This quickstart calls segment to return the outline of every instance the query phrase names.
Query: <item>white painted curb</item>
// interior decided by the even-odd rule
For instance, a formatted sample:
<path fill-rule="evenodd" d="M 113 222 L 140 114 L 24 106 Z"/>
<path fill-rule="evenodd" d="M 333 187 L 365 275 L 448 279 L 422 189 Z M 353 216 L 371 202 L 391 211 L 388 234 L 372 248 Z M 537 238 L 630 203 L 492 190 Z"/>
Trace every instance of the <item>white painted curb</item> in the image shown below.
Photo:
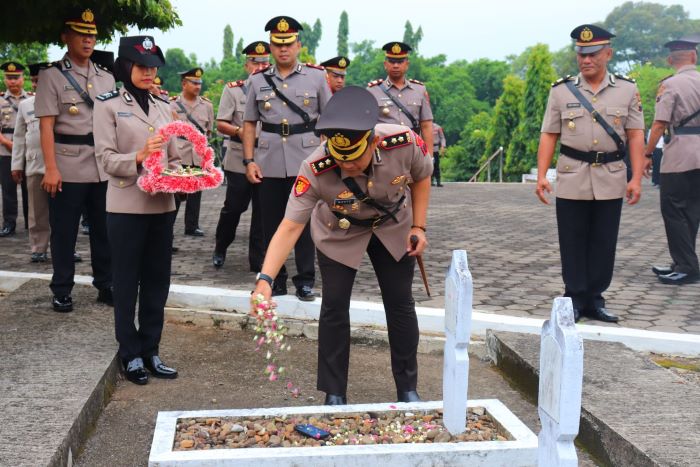
<path fill-rule="evenodd" d="M 619 342 L 635 350 L 676 355 L 695 356 L 700 355 L 700 335 L 689 333 L 672 333 L 651 331 L 620 327 L 577 324 L 577 330 L 583 339 L 595 341 Z M 179 285 L 173 284 L 170 288 L 167 307 L 246 312 L 249 308 L 250 291 L 244 291 L 210 287 Z M 474 311 L 472 318 L 472 335 L 485 335 L 487 329 L 540 335 L 544 319 L 519 317 Z M 386 323 L 383 304 L 379 303 L 352 300 L 350 306 L 350 315 L 353 326 L 374 326 L 386 328 Z M 282 317 L 306 320 L 318 320 L 321 301 L 301 302 L 292 295 L 275 297 L 279 305 L 278 312 Z M 444 309 L 438 308 L 416 307 L 420 332 L 444 334 Z M 46 274 L 0 271 L 0 291 L 9 292 L 31 279 L 51 280 L 51 274 Z M 91 276 L 75 276 L 75 282 L 88 285 L 92 283 Z"/>

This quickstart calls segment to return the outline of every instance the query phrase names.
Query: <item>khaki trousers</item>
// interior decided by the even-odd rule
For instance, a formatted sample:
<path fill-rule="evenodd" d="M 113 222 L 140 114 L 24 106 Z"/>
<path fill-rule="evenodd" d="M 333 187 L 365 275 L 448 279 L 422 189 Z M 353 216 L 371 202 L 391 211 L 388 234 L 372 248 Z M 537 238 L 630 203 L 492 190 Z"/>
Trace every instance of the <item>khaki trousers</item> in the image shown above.
<path fill-rule="evenodd" d="M 46 253 L 49 245 L 50 233 L 48 202 L 48 193 L 42 189 L 41 184 L 43 178 L 43 174 L 30 175 L 26 177 L 29 202 L 28 223 L 30 244 L 32 253 Z"/>

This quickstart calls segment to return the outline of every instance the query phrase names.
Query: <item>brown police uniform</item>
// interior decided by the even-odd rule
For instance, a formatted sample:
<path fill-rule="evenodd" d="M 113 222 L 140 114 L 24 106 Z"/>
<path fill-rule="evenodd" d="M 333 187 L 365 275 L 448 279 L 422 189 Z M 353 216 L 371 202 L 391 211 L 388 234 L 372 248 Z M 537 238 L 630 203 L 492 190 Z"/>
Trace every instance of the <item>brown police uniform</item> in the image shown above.
<path fill-rule="evenodd" d="M 678 69 L 674 75 L 662 81 L 657 94 L 654 120 L 668 122 L 670 139 L 664 146 L 664 152 L 660 170 L 660 183 L 661 189 L 660 200 L 670 253 L 673 263 L 672 268 L 674 272 L 687 274 L 696 280 L 700 274 L 700 270 L 696 248 L 696 242 L 700 220 L 700 114 L 680 127 L 680 122 L 700 110 L 700 73 L 695 65 L 687 65 Z"/>
<path fill-rule="evenodd" d="M 3 222 L 0 236 L 10 235 L 14 233 L 18 211 L 17 185 L 11 177 L 11 161 L 12 151 L 0 144 L 0 185 L 2 185 Z M 34 94 L 22 90 L 19 96 L 14 96 L 8 91 L 0 92 L 0 130 L 5 138 L 13 142 L 13 135 L 18 112 L 18 105 Z M 26 227 L 28 223 L 28 198 L 26 181 L 23 181 L 21 187 L 23 203 L 23 211 Z"/>
<path fill-rule="evenodd" d="M 622 201 L 626 188 L 626 166 L 616 144 L 567 87 L 566 82 L 572 82 L 600 115 L 610 124 L 622 140 L 626 143 L 626 130 L 645 129 L 640 98 L 636 85 L 627 77 L 607 73 L 597 92 L 593 91 L 581 75 L 562 79 L 553 85 L 548 100 L 541 131 L 559 134 L 563 152 L 578 151 L 584 153 L 614 154 L 614 160 L 606 163 L 586 162 L 561 153 L 557 163 L 556 205 L 565 295 L 571 297 L 575 309 L 583 311 L 600 309 L 606 307 L 602 294 L 609 285 L 612 277 Z"/>
<path fill-rule="evenodd" d="M 420 134 L 420 121 L 433 120 L 433 116 L 427 91 L 424 85 L 419 81 L 411 79 L 405 79 L 404 86 L 399 89 L 388 77 L 385 79 L 378 79 L 373 81 L 368 84 L 368 89 L 376 97 L 379 107 L 379 118 L 381 123 L 392 123 L 412 127 L 412 122 L 400 108 L 394 103 L 390 97 L 386 95 L 385 90 L 389 92 L 396 99 L 403 104 L 405 108 L 409 111 L 418 124 L 413 130 Z"/>
<path fill-rule="evenodd" d="M 28 223 L 31 252 L 45 254 L 48 248 L 50 235 L 48 195 L 41 187 L 41 182 L 45 171 L 43 155 L 40 142 L 39 120 L 35 117 L 34 104 L 35 97 L 33 96 L 19 103 L 14 133 L 11 171 L 22 170 L 27 184 L 28 198 Z"/>
<path fill-rule="evenodd" d="M 93 273 L 93 285 L 99 289 L 111 288 L 111 275 L 110 256 L 105 223 L 106 175 L 103 168 L 102 155 L 95 152 L 93 134 L 93 109 L 72 82 L 63 73 L 68 74 L 93 102 L 97 96 L 114 89 L 115 81 L 110 71 L 90 60 L 85 68 L 75 66 L 66 54 L 63 59 L 53 63 L 40 70 L 35 103 L 35 117 L 55 117 L 54 132 L 56 164 L 62 179 L 62 190 L 49 200 L 49 210 L 51 230 L 51 256 L 54 270 L 51 287 L 55 297 L 69 296 L 73 286 L 74 270 L 73 255 L 82 209 L 86 208 L 90 222 L 90 250 Z"/>
<path fill-rule="evenodd" d="M 414 258 L 406 255 L 406 240 L 412 224 L 411 194 L 408 184 L 429 177 L 432 171 L 432 160 L 420 138 L 406 126 L 379 123 L 375 128 L 375 134 L 380 137 L 380 143 L 366 173 L 354 178 L 360 189 L 378 203 L 395 211 L 395 220 L 389 217 L 373 228 L 372 221 L 384 213 L 356 198 L 342 180 L 343 173 L 328 152 L 325 144 L 315 150 L 303 163 L 288 202 L 285 218 L 303 224 L 310 220 L 312 234 L 318 253 L 323 282 L 323 299 L 320 324 L 319 341 L 318 389 L 333 394 L 346 394 L 349 351 L 349 304 L 353 281 L 365 250 L 369 254 L 375 269 L 385 304 L 390 337 L 393 374 L 398 391 L 416 390 L 417 368 L 415 357 L 418 339 L 418 332 L 411 290 Z"/>
<path fill-rule="evenodd" d="M 446 140 L 443 129 L 441 126 L 433 122 L 433 167 L 434 167 L 432 176 L 438 187 L 442 186 L 441 182 L 440 159 L 440 151 L 446 147 Z"/>

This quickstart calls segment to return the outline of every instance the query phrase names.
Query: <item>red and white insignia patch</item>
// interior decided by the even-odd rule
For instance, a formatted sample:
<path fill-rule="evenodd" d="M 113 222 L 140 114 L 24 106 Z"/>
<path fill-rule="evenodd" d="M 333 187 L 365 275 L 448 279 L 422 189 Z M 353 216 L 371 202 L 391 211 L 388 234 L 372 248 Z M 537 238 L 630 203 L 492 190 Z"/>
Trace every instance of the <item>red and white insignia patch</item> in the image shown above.
<path fill-rule="evenodd" d="M 422 137 L 414 132 L 413 132 L 416 144 L 421 150 L 424 156 L 428 154 L 428 149 L 426 144 Z"/>
<path fill-rule="evenodd" d="M 300 175 L 297 178 L 294 185 L 293 192 L 296 197 L 302 196 L 310 187 L 310 181 L 305 177 Z"/>

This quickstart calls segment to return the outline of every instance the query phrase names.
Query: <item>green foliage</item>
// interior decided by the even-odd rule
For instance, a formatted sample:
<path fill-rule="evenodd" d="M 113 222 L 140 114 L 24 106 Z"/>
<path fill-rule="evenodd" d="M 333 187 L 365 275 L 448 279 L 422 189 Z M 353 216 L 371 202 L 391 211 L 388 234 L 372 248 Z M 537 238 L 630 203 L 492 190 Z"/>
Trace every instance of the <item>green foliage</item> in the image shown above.
<path fill-rule="evenodd" d="M 354 55 L 350 65 L 347 70 L 346 81 L 347 85 L 352 85 L 364 87 L 371 81 L 378 78 L 384 78 L 386 75 L 383 65 L 384 59 L 384 54 L 382 50 L 374 47 L 374 41 L 366 40 L 359 43 L 350 44 Z"/>
<path fill-rule="evenodd" d="M 527 60 L 524 96 L 521 102 L 520 115 L 520 121 L 506 152 L 505 173 L 510 180 L 518 180 L 523 173 L 527 173 L 536 163 L 536 157 L 541 125 L 551 84 L 556 78 L 552 62 L 552 57 L 547 46 L 543 44 L 536 44 L 532 49 Z"/>
<path fill-rule="evenodd" d="M 503 92 L 496 102 L 493 112 L 493 117 L 487 137 L 487 142 L 483 156 L 479 162 L 481 164 L 500 147 L 507 148 L 520 121 L 521 101 L 522 103 L 525 90 L 525 85 L 524 81 L 514 75 L 509 75 L 503 81 Z"/>
<path fill-rule="evenodd" d="M 223 38 L 223 59 L 225 60 L 233 57 L 233 53 L 234 35 L 231 26 L 227 24 L 224 29 Z"/>
<path fill-rule="evenodd" d="M 0 64 L 9 61 L 15 61 L 26 65 L 48 61 L 47 46 L 39 43 L 18 44 L 0 43 Z M 31 90 L 31 83 L 29 79 L 25 79 L 24 90 Z M 4 81 L 0 81 L 0 91 L 6 91 Z"/>
<path fill-rule="evenodd" d="M 412 24 L 407 20 L 405 24 L 404 36 L 402 41 L 410 46 L 413 50 L 413 54 L 418 53 L 419 45 L 423 37 L 423 33 L 421 25 L 414 33 Z"/>
<path fill-rule="evenodd" d="M 301 22 L 304 29 L 299 33 L 299 38 L 303 46 L 307 47 L 308 55 L 314 58 L 322 35 L 322 26 L 320 20 L 317 18 L 312 28 L 308 23 Z"/>
<path fill-rule="evenodd" d="M 502 61 L 493 60 L 482 58 L 466 64 L 469 79 L 473 85 L 476 99 L 484 102 L 491 106 L 493 106 L 498 98 L 503 92 L 503 81 L 510 70 L 507 64 Z"/>
<path fill-rule="evenodd" d="M 579 73 L 578 64 L 576 59 L 577 55 L 573 47 L 574 46 L 566 46 L 552 54 L 552 62 L 558 76 L 562 77 L 569 75 L 573 76 Z"/>
<path fill-rule="evenodd" d="M 165 53 L 165 58 L 166 64 L 160 68 L 158 73 L 163 83 L 163 88 L 167 90 L 171 93 L 179 93 L 181 90 L 181 77 L 176 73 L 186 71 L 199 65 L 194 54 L 187 56 L 183 50 L 178 48 L 168 49 Z M 209 80 L 205 79 L 205 84 Z"/>
<path fill-rule="evenodd" d="M 466 181 L 479 169 L 479 160 L 484 152 L 486 146 L 488 129 L 491 124 L 491 116 L 486 112 L 480 112 L 470 119 L 468 124 L 464 128 L 461 133 L 459 143 L 456 145 L 448 147 L 443 165 L 445 179 L 453 181 Z"/>
<path fill-rule="evenodd" d="M 117 32 L 126 35 L 130 26 L 140 29 L 159 29 L 165 31 L 183 23 L 168 0 L 120 0 L 104 1 L 88 0 L 84 1 L 70 0 L 35 0 L 33 1 L 13 1 L 5 3 L 0 18 L 0 41 L 14 43 L 40 42 L 46 44 L 59 44 L 64 19 L 69 11 L 77 17 L 87 8 L 91 9 L 95 16 L 98 30 L 98 40 L 109 41 Z"/>
<path fill-rule="evenodd" d="M 615 53 L 611 62 L 611 67 L 625 71 L 631 69 L 634 65 L 643 64 L 649 62 L 656 66 L 663 66 L 667 52 L 662 45 L 669 40 L 678 38 L 686 34 L 697 32 L 700 28 L 700 20 L 691 20 L 688 13 L 679 5 L 673 5 L 667 6 L 650 2 L 633 2 L 629 1 L 613 9 L 601 25 L 618 36 L 612 41 Z"/>
<path fill-rule="evenodd" d="M 655 100 L 660 81 L 664 78 L 674 73 L 673 68 L 664 68 L 656 67 L 647 63 L 646 65 L 638 65 L 630 71 L 630 77 L 636 80 L 642 101 L 644 113 L 645 126 L 648 128 L 650 127 L 654 117 Z"/>
<path fill-rule="evenodd" d="M 241 37 L 237 43 L 235 53 L 235 57 L 238 61 L 242 61 L 243 59 L 242 55 L 242 51 L 245 45 L 243 39 Z"/>
<path fill-rule="evenodd" d="M 349 48 L 348 49 L 349 26 L 349 21 L 347 12 L 343 11 L 340 16 L 338 31 L 337 42 L 337 52 L 338 56 L 348 56 Z"/>

